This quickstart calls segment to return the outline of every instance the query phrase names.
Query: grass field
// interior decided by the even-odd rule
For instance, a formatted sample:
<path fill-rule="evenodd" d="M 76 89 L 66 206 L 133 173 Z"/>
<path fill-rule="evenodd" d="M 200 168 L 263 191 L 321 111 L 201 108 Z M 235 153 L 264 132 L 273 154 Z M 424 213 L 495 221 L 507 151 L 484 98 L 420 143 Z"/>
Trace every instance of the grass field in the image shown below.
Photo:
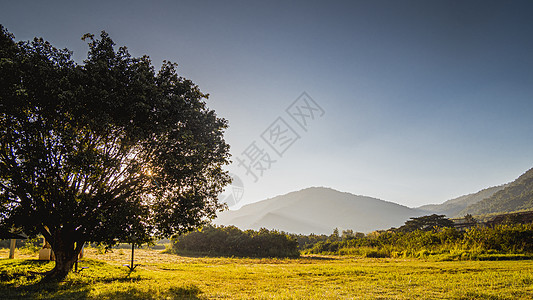
<path fill-rule="evenodd" d="M 85 258 L 80 263 L 80 267 L 90 267 L 78 273 L 71 273 L 66 281 L 59 284 L 37 284 L 41 276 L 32 272 L 52 269 L 53 263 L 36 261 L 34 256 L 30 257 L 17 253 L 15 260 L 0 259 L 0 298 L 5 299 L 533 299 L 533 260 L 484 261 L 440 261 L 330 257 L 305 257 L 297 259 L 192 258 L 182 257 L 153 250 L 136 250 L 136 263 L 140 264 L 135 271 L 130 273 L 124 265 L 130 260 L 130 251 L 119 249 L 107 254 L 100 254 L 94 249 L 87 249 Z M 0 257 L 8 257 L 7 250 L 0 250 Z"/>

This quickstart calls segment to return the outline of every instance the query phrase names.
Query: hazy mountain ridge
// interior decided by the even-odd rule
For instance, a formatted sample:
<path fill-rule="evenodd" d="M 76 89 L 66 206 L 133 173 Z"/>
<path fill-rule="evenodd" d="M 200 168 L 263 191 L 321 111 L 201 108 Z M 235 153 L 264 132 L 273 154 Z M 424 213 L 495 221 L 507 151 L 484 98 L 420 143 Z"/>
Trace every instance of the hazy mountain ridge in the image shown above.
<path fill-rule="evenodd" d="M 464 216 L 463 212 L 466 208 L 483 200 L 490 197 L 499 191 L 503 190 L 508 184 L 497 186 L 484 189 L 476 193 L 461 196 L 447 201 L 441 204 L 433 204 L 425 205 L 418 207 L 418 209 L 433 213 L 439 214 L 443 214 L 450 218 L 457 217 L 462 217 Z"/>
<path fill-rule="evenodd" d="M 423 216 L 423 211 L 398 204 L 374 198 L 337 191 L 329 188 L 313 187 L 279 196 L 243 206 L 240 210 L 221 212 L 214 223 L 220 225 L 234 225 L 242 229 L 258 229 L 262 227 L 269 229 L 275 229 L 293 233 L 315 234 L 330 234 L 335 228 L 366 232 L 400 226 L 411 217 Z"/>
<path fill-rule="evenodd" d="M 462 215 L 467 214 L 478 215 L 494 213 L 503 213 L 527 210 L 533 210 L 533 168 L 524 173 L 514 181 L 509 184 L 503 189 L 495 193 L 490 197 L 469 206 L 459 213 Z"/>
<path fill-rule="evenodd" d="M 263 228 L 280 230 L 291 233 L 316 234 L 329 234 L 336 228 L 341 230 L 348 229 L 365 233 L 377 230 L 400 226 L 411 217 L 433 214 L 443 214 L 449 217 L 462 217 L 467 214 L 477 215 L 512 212 L 524 210 L 533 210 L 533 167 L 511 183 L 484 189 L 478 192 L 451 199 L 441 204 L 433 204 L 421 206 L 417 208 L 410 208 L 399 204 L 370 197 L 341 192 L 330 188 L 318 187 L 309 188 L 243 206 L 240 210 L 221 212 L 213 222 L 218 225 L 234 225 L 242 229 L 258 229 Z"/>

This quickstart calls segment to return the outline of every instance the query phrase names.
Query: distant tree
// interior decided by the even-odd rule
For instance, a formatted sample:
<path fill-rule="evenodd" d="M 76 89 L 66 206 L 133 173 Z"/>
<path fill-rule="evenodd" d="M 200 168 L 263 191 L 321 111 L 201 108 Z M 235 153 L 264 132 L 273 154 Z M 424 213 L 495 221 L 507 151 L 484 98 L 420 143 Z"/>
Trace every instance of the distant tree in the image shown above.
<path fill-rule="evenodd" d="M 464 217 L 465 222 L 468 223 L 477 223 L 477 220 L 470 214 L 466 214 Z"/>
<path fill-rule="evenodd" d="M 328 240 L 328 236 L 323 234 L 321 235 L 312 234 L 308 235 L 298 234 L 291 234 L 290 236 L 294 239 L 296 239 L 298 244 L 298 249 L 300 250 L 304 250 L 311 247 L 315 244 L 322 241 L 326 241 Z"/>
<path fill-rule="evenodd" d="M 348 230 L 344 230 L 342 231 L 342 235 L 341 237 L 343 240 L 353 238 L 355 236 L 353 230 L 349 229 Z"/>
<path fill-rule="evenodd" d="M 92 35 L 83 36 L 89 46 L 88 57 L 81 66 L 74 62 L 69 51 L 57 49 L 42 39 L 16 43 L 12 34 L 0 26 L 0 225 L 9 228 L 14 225 L 28 234 L 41 234 L 50 242 L 56 258 L 55 266 L 45 279 L 62 279 L 69 273 L 84 242 L 94 242 L 110 246 L 120 241 L 142 244 L 154 237 L 167 237 L 175 233 L 182 233 L 208 222 L 223 205 L 217 203 L 217 196 L 231 179 L 221 168 L 229 162 L 229 148 L 222 136 L 228 124 L 205 105 L 204 95 L 196 85 L 176 73 L 176 63 L 164 62 L 159 72 L 155 72 L 148 57 L 133 58 L 123 46 L 116 51 L 112 39 L 103 31 L 98 40 Z"/>
<path fill-rule="evenodd" d="M 435 228 L 449 227 L 453 227 L 454 223 L 443 215 L 432 214 L 432 215 L 419 217 L 415 218 L 411 218 L 411 220 L 406 221 L 404 225 L 399 228 L 398 227 L 398 231 L 405 232 L 410 232 L 418 230 L 427 231 L 433 230 Z"/>
<path fill-rule="evenodd" d="M 340 240 L 340 236 L 338 228 L 335 228 L 332 234 L 330 235 L 329 240 L 332 241 L 338 241 Z"/>

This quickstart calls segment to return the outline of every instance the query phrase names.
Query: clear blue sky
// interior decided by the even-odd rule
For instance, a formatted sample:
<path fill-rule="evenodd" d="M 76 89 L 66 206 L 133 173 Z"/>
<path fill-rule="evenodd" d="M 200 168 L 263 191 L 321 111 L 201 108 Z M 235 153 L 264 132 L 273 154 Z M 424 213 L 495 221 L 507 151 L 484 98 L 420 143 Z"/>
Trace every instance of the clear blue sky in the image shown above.
<path fill-rule="evenodd" d="M 533 166 L 533 2 L 526 1 L 168 1 L 7 1 L 1 0 L 0 22 L 20 40 L 41 36 L 59 47 L 73 49 L 75 60 L 82 62 L 88 47 L 79 39 L 83 34 L 107 31 L 118 45 L 126 45 L 134 56 L 148 54 L 157 67 L 165 59 L 178 63 L 181 75 L 192 80 L 210 95 L 209 106 L 231 123 L 226 135 L 236 162 L 253 142 L 273 160 L 257 181 L 236 163 L 228 168 L 244 181 L 244 196 L 239 205 L 249 203 L 311 186 L 327 186 L 343 191 L 375 197 L 409 206 L 440 202 L 487 187 L 509 182 Z M 280 156 L 260 137 L 280 116 L 300 137 Z M 315 114 L 304 131 L 285 111 L 304 90 L 324 110 L 324 115 Z"/>

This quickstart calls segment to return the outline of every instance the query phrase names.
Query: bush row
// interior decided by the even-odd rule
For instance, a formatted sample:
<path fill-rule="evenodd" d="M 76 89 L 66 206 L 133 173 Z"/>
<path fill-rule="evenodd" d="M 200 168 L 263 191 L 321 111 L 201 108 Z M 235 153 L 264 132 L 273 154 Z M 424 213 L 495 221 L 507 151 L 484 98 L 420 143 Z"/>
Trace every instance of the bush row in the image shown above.
<path fill-rule="evenodd" d="M 516 224 L 512 225 L 497 225 L 493 227 L 475 227 L 464 231 L 460 231 L 454 228 L 437 228 L 429 231 L 417 230 L 410 232 L 391 231 L 377 232 L 361 237 L 356 237 L 344 239 L 322 241 L 317 243 L 311 248 L 303 251 L 307 254 L 320 254 L 353 255 L 371 257 L 423 257 L 436 254 L 457 254 L 471 256 L 475 254 L 522 254 L 533 253 L 533 224 Z"/>
<path fill-rule="evenodd" d="M 299 257 L 298 244 L 296 240 L 283 232 L 273 231 L 262 229 L 258 231 L 250 230 L 243 231 L 234 226 L 208 226 L 199 230 L 178 236 L 172 239 L 172 252 L 179 254 L 186 254 L 216 256 L 257 257 Z"/>

